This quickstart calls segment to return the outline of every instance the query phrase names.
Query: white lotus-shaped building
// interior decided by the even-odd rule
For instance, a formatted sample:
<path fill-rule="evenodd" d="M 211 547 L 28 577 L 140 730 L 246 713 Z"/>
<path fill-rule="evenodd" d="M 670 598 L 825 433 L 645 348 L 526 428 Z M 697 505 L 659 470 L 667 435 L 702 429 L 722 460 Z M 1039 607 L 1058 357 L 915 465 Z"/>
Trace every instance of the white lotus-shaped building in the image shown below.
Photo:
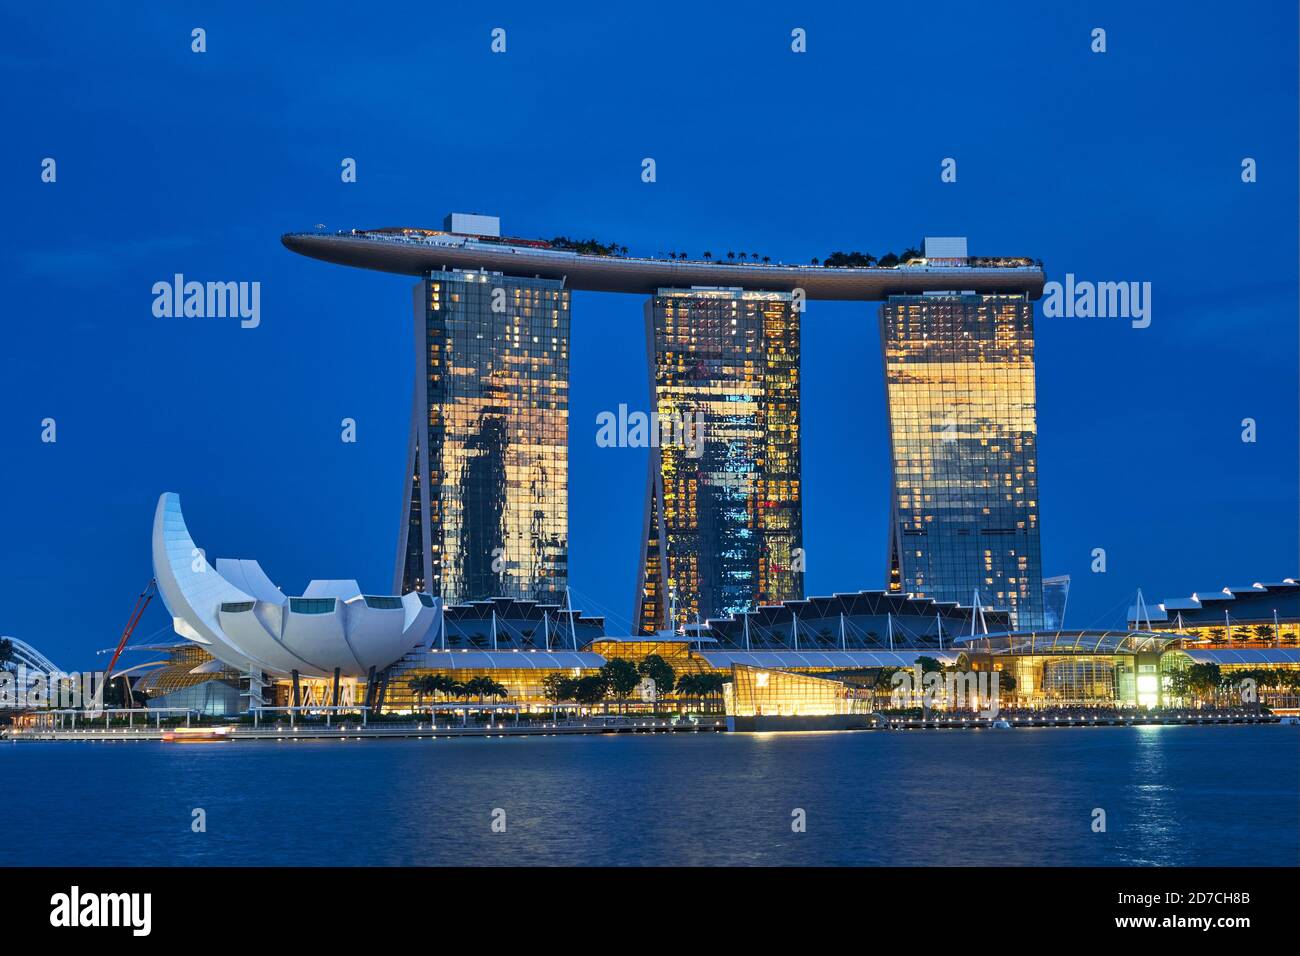
<path fill-rule="evenodd" d="M 259 672 L 269 677 L 287 677 L 295 671 L 305 677 L 333 678 L 336 668 L 343 677 L 364 678 L 372 669 L 382 670 L 425 642 L 438 615 L 437 601 L 428 594 L 410 593 L 400 597 L 364 595 L 355 580 L 312 580 L 301 597 L 287 597 L 272 583 L 255 560 L 219 558 L 213 567 L 191 538 L 182 514 L 179 495 L 168 492 L 160 497 L 155 514 L 152 542 L 154 573 L 160 595 L 172 617 L 175 633 L 197 643 L 216 658 L 242 673 Z"/>

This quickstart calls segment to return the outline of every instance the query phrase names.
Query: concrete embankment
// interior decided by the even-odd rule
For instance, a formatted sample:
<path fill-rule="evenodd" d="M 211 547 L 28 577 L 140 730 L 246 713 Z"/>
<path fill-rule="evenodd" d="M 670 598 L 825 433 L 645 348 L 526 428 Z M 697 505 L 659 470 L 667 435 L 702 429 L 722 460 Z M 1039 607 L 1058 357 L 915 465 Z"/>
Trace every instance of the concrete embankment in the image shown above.
<path fill-rule="evenodd" d="M 186 742 L 220 742 L 224 740 L 334 740 L 522 736 L 555 736 L 581 734 L 691 733 L 722 732 L 727 728 L 722 718 L 688 721 L 661 719 L 595 719 L 534 725 L 507 723 L 489 725 L 372 724 L 269 726 L 232 725 L 217 741 L 196 739 Z M 83 727 L 78 729 L 26 728 L 10 729 L 9 736 L 12 741 L 160 741 L 172 728 L 142 727 Z"/>

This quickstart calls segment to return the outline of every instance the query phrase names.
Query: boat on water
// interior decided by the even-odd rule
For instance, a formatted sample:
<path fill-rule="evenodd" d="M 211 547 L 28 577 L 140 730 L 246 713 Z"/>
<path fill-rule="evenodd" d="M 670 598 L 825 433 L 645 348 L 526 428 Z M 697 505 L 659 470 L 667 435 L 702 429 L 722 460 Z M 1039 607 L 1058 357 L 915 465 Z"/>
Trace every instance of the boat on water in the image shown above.
<path fill-rule="evenodd" d="M 164 731 L 161 739 L 166 742 L 191 743 L 220 741 L 230 739 L 230 734 L 235 728 L 232 726 L 177 728 Z"/>
<path fill-rule="evenodd" d="M 1000 718 L 993 721 L 991 725 L 992 729 L 1012 729 L 1012 724 L 1004 718 Z"/>

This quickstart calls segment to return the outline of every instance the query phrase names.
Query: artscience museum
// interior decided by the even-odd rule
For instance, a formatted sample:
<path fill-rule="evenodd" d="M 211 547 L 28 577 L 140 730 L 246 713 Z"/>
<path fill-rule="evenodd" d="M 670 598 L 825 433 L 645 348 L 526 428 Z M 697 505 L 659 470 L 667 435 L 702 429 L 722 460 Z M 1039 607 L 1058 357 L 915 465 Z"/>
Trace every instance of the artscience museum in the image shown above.
<path fill-rule="evenodd" d="M 285 678 L 315 678 L 336 681 L 371 678 L 425 640 L 437 618 L 437 602 L 428 594 L 414 592 L 401 596 L 363 594 L 356 580 L 311 580 L 301 596 L 287 596 L 271 581 L 256 560 L 219 558 L 211 565 L 188 531 L 177 493 L 162 494 L 155 513 L 152 541 L 153 561 L 158 591 L 171 616 L 176 633 L 202 647 L 208 654 L 251 682 L 251 696 L 258 698 L 258 684 Z"/>

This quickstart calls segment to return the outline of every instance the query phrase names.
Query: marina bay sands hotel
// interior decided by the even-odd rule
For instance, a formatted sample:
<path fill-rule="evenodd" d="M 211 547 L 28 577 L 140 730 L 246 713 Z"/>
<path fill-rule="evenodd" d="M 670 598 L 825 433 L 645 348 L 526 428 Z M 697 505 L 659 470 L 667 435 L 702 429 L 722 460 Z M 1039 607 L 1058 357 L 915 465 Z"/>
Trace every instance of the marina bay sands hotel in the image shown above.
<path fill-rule="evenodd" d="M 811 265 L 628 256 L 625 247 L 502 237 L 496 217 L 452 213 L 441 230 L 406 228 L 286 234 L 281 242 L 292 251 L 329 262 L 414 276 L 416 375 L 394 593 L 421 592 L 454 604 L 499 597 L 562 603 L 568 582 L 568 435 L 571 290 L 643 294 L 652 421 L 693 423 L 699 441 L 663 441 L 651 449 L 633 622 L 645 634 L 803 597 L 800 323 L 806 300 L 878 301 L 892 463 L 886 587 L 925 598 L 1007 609 L 1018 630 L 1043 626 L 1044 606 L 1040 549 L 1032 301 L 1044 291 L 1043 266 L 1030 259 L 968 256 L 965 238 L 926 239 L 923 253 L 893 265 Z"/>

